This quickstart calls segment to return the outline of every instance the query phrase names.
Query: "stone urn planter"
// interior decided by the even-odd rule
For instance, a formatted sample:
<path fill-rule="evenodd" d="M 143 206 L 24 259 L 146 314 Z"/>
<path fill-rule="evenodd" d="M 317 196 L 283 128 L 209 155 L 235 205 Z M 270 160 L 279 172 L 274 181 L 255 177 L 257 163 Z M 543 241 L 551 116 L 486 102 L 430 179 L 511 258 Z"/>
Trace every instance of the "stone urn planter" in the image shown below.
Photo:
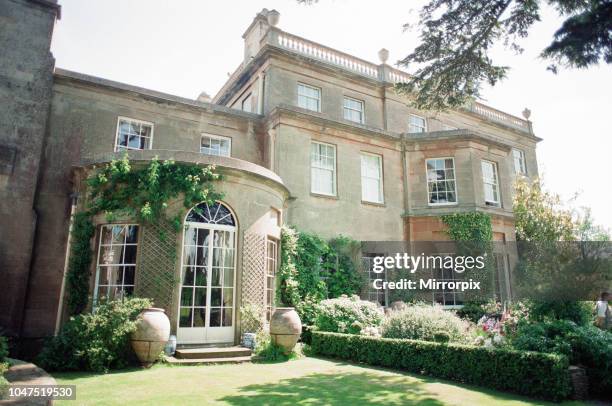
<path fill-rule="evenodd" d="M 143 367 L 150 367 L 158 358 L 160 354 L 164 349 L 169 338 L 170 332 L 170 322 L 163 309 L 159 308 L 147 308 L 142 311 L 138 317 L 136 330 L 131 335 L 131 345 Z"/>
<path fill-rule="evenodd" d="M 270 325 L 270 334 L 272 343 L 281 346 L 284 350 L 285 353 L 290 353 L 298 342 L 302 329 L 301 321 L 295 309 L 290 307 L 291 308 L 276 308 L 271 318 Z"/>

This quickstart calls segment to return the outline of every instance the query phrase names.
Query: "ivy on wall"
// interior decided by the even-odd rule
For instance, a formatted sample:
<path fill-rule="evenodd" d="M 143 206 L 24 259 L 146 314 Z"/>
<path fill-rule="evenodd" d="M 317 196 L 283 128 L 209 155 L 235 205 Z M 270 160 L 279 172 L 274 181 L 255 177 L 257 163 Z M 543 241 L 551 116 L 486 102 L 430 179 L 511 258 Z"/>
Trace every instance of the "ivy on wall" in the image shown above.
<path fill-rule="evenodd" d="M 124 216 L 135 219 L 139 224 L 152 224 L 166 218 L 166 210 L 170 200 L 183 196 L 183 206 L 188 209 L 202 202 L 210 203 L 222 198 L 221 194 L 215 191 L 213 182 L 220 179 L 213 166 L 203 166 L 188 164 L 179 164 L 170 160 L 160 162 L 156 157 L 144 166 L 133 166 L 127 154 L 121 159 L 112 161 L 98 170 L 87 179 L 87 196 L 85 210 L 75 215 L 71 236 L 72 243 L 67 274 L 67 307 L 70 315 L 82 313 L 88 304 L 89 272 L 92 255 L 90 243 L 95 231 L 92 217 L 103 212 L 109 222 L 120 216 Z M 181 229 L 182 212 L 171 218 L 176 233 Z M 161 239 L 169 238 L 164 234 Z"/>
<path fill-rule="evenodd" d="M 327 241 L 314 234 L 300 232 L 290 227 L 283 227 L 281 235 L 281 262 L 277 276 L 277 300 L 284 305 L 295 307 L 303 322 L 309 324 L 314 305 L 324 299 L 338 297 L 343 294 L 351 295 L 359 293 L 363 285 L 363 276 L 359 271 L 357 264 L 360 246 L 358 242 L 347 237 L 341 236 Z"/>
<path fill-rule="evenodd" d="M 448 228 L 446 232 L 452 240 L 457 242 L 457 254 L 474 257 L 479 256 L 485 256 L 485 264 L 484 268 L 479 270 L 475 269 L 471 270 L 469 276 L 476 280 L 481 281 L 481 290 L 478 292 L 470 292 L 466 293 L 467 303 L 480 303 L 491 298 L 495 291 L 494 282 L 494 277 L 495 271 L 492 246 L 493 233 L 490 214 L 480 212 L 467 212 L 465 213 L 455 213 L 447 215 L 443 215 L 441 218 L 443 222 Z"/>
<path fill-rule="evenodd" d="M 95 228 L 91 220 L 91 216 L 85 212 L 81 212 L 74 216 L 71 234 L 71 243 L 68 270 L 66 277 L 66 289 L 68 293 L 66 304 L 70 315 L 79 314 L 86 308 L 88 300 L 89 280 L 89 268 L 92 256 L 90 245 L 90 240 L 94 236 Z"/>
<path fill-rule="evenodd" d="M 488 214 L 480 212 L 469 212 L 465 213 L 456 213 L 442 216 L 442 221 L 448 228 L 447 232 L 450 238 L 455 241 L 491 242 L 493 236 L 492 231 L 491 218 Z"/>

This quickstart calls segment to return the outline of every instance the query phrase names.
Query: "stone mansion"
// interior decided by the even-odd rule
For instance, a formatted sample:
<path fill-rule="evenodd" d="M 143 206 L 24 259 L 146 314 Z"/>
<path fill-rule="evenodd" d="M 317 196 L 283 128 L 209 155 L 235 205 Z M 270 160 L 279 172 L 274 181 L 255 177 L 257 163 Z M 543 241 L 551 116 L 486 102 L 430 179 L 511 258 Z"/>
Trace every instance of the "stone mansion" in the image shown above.
<path fill-rule="evenodd" d="M 388 52 L 382 49 L 376 64 L 280 30 L 278 12 L 263 9 L 244 31 L 244 59 L 214 97 L 183 98 L 56 67 L 49 49 L 53 28 L 61 12 L 56 0 L 2 0 L 0 6 L 0 279 L 0 333 L 33 340 L 54 334 L 65 318 L 65 281 L 72 215 L 81 210 L 87 191 L 83 180 L 97 167 L 128 154 L 133 161 L 149 161 L 155 157 L 193 164 L 214 164 L 223 177 L 218 186 L 224 200 L 188 212 L 182 233 L 165 248 L 155 232 L 127 218 L 110 223 L 96 216 L 96 233 L 91 242 L 90 301 L 129 294 L 152 296 L 157 306 L 165 308 L 180 343 L 236 343 L 240 334 L 240 306 L 249 302 L 272 306 L 274 275 L 279 259 L 280 228 L 284 223 L 329 239 L 341 234 L 363 241 L 430 241 L 447 239 L 440 214 L 481 210 L 492 215 L 495 241 L 515 240 L 512 207 L 513 182 L 516 175 L 537 176 L 536 143 L 530 121 L 476 102 L 458 110 L 443 112 L 416 111 L 406 97 L 394 92 L 394 84 L 408 80 L 406 73 L 387 64 Z M 177 280 L 150 293 L 149 280 L 160 273 Z M 156 256 L 160 249 L 173 249 L 180 253 L 176 261 L 163 261 Z"/>

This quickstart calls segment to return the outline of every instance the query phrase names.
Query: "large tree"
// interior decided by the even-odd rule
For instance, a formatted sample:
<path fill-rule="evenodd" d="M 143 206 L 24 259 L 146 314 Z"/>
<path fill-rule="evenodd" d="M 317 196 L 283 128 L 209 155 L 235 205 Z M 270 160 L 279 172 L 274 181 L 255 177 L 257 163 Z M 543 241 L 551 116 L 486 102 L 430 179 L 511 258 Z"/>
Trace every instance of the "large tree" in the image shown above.
<path fill-rule="evenodd" d="M 507 74 L 509 67 L 496 65 L 489 54 L 494 44 L 501 43 L 518 52 L 522 52 L 520 40 L 528 36 L 528 30 L 540 17 L 541 6 L 546 2 L 554 7 L 565 20 L 555 33 L 551 43 L 542 51 L 541 56 L 551 61 L 549 69 L 556 73 L 559 66 L 571 68 L 585 68 L 600 62 L 612 63 L 612 0 L 430 0 L 420 11 L 420 42 L 413 52 L 400 61 L 400 65 L 410 68 L 418 64 L 409 82 L 398 84 L 398 89 L 414 96 L 413 103 L 418 109 L 437 110 L 463 106 L 480 95 L 481 86 L 485 82 L 494 85 Z M 317 0 L 297 0 L 304 3 L 311 3 Z"/>

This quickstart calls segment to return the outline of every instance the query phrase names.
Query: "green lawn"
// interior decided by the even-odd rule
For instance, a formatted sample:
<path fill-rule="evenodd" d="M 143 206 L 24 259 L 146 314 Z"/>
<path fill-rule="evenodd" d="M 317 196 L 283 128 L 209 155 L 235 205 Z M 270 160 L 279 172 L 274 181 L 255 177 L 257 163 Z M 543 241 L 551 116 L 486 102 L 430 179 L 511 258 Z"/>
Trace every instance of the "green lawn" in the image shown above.
<path fill-rule="evenodd" d="M 160 365 L 147 370 L 130 370 L 101 375 L 81 373 L 63 373 L 54 375 L 60 384 L 77 384 L 77 401 L 56 401 L 55 405 L 207 405 L 211 404 L 240 405 L 355 405 L 375 403 L 389 405 L 510 405 L 514 406 L 549 404 L 509 394 L 468 386 L 449 383 L 423 377 L 322 359 L 308 357 L 284 363 L 195 366 L 191 367 L 169 366 Z M 562 405 L 578 405 L 582 403 L 570 402 Z"/>

